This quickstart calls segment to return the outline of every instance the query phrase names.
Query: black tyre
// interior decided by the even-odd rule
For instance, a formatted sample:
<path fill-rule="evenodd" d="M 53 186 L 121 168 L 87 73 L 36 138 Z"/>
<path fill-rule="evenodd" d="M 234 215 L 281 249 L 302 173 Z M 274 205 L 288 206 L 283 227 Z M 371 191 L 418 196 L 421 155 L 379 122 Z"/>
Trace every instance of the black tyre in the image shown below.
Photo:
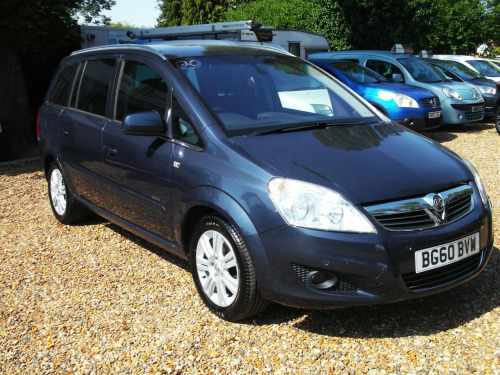
<path fill-rule="evenodd" d="M 500 107 L 499 105 L 495 112 L 494 117 L 495 128 L 500 135 Z"/>
<path fill-rule="evenodd" d="M 48 174 L 48 190 L 51 207 L 56 218 L 63 224 L 71 224 L 85 219 L 88 214 L 88 210 L 76 200 L 67 187 L 63 174 L 58 164 L 54 162 L 50 166 Z"/>
<path fill-rule="evenodd" d="M 206 305 L 212 312 L 221 318 L 230 321 L 236 321 L 251 317 L 264 310 L 268 305 L 268 301 L 262 298 L 257 286 L 255 272 L 245 244 L 235 227 L 218 216 L 210 215 L 204 217 L 196 226 L 191 239 L 190 252 L 190 260 L 193 277 L 199 294 Z"/>

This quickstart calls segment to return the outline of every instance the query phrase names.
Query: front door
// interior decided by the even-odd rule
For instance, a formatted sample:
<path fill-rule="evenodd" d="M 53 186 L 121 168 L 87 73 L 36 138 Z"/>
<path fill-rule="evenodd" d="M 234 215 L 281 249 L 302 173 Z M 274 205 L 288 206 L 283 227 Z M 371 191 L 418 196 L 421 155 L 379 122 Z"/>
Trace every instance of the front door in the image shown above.
<path fill-rule="evenodd" d="M 148 111 L 157 111 L 165 120 L 167 111 L 168 86 L 164 76 L 159 73 L 160 69 L 153 61 L 143 58 L 126 56 L 122 62 L 120 78 L 117 89 L 114 119 L 105 125 L 102 136 L 103 171 L 105 194 L 108 198 L 105 203 L 106 210 L 125 220 L 167 240 L 172 240 L 171 211 L 171 163 L 173 147 L 171 142 L 162 137 L 127 135 L 122 133 L 122 121 L 127 114 Z"/>

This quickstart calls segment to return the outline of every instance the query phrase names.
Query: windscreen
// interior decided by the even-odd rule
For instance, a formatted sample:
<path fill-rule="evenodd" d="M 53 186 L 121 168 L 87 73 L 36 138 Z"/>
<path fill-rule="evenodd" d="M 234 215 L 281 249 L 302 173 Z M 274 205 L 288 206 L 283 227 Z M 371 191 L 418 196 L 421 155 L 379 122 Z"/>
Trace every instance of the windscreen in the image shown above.
<path fill-rule="evenodd" d="M 410 57 L 412 58 L 401 58 L 397 60 L 402 64 L 415 80 L 426 83 L 436 83 L 445 80 L 445 77 L 443 76 L 436 70 L 428 64 L 417 58 Z"/>
<path fill-rule="evenodd" d="M 386 79 L 371 70 L 355 63 L 349 62 L 333 62 L 329 64 L 329 65 L 343 72 L 348 78 L 357 83 L 376 83 L 384 81 Z"/>
<path fill-rule="evenodd" d="M 448 60 L 437 60 L 436 58 L 435 62 L 447 67 L 451 70 L 461 78 L 465 80 L 470 80 L 474 79 L 483 78 L 484 76 L 476 71 L 459 62 Z"/>
<path fill-rule="evenodd" d="M 170 60 L 178 71 L 192 86 L 206 106 L 218 120 L 222 130 L 229 136 L 249 135 L 278 128 L 290 124 L 317 123 L 352 123 L 378 121 L 377 117 L 365 104 L 348 92 L 340 85 L 315 67 L 295 57 L 278 54 L 262 55 L 243 54 L 239 55 L 210 55 L 176 59 Z"/>
<path fill-rule="evenodd" d="M 469 60 L 468 63 L 472 66 L 479 72 L 485 76 L 494 77 L 500 77 L 500 68 L 496 67 L 495 65 L 484 60 Z"/>

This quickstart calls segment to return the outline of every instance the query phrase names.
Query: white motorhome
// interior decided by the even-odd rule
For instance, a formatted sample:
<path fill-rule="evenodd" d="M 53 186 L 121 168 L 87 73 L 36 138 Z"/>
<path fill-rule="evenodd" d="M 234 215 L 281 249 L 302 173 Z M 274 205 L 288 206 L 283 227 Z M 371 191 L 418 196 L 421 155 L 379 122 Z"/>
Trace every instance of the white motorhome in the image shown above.
<path fill-rule="evenodd" d="M 272 43 L 299 57 L 306 58 L 312 53 L 323 52 L 330 52 L 330 47 L 325 37 L 321 35 L 299 30 L 291 30 L 275 29 L 271 27 L 260 27 L 258 21 L 239 21 L 237 22 L 217 23 L 209 24 L 158 28 L 142 29 L 115 27 L 91 26 L 81 26 L 82 48 L 92 47 L 111 44 L 137 43 L 139 44 L 157 40 L 196 39 L 230 39 L 234 40 L 258 42 L 256 32 L 259 36 L 259 41 L 266 43 Z"/>

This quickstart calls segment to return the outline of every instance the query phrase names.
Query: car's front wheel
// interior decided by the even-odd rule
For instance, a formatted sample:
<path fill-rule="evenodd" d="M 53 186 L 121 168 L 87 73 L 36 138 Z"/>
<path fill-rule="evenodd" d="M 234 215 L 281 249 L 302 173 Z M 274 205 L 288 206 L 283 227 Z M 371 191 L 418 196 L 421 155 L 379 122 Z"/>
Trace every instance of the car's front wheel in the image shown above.
<path fill-rule="evenodd" d="M 192 236 L 190 251 L 191 268 L 196 287 L 204 303 L 214 314 L 228 321 L 238 321 L 252 316 L 264 310 L 268 306 L 268 301 L 262 298 L 258 289 L 254 268 L 245 244 L 243 240 L 235 227 L 218 216 L 208 214 L 196 226 Z"/>
<path fill-rule="evenodd" d="M 56 162 L 53 162 L 49 168 L 48 177 L 48 191 L 52 210 L 56 218 L 63 224 L 71 224 L 82 220 L 86 218 L 88 213 L 87 209 L 77 201 L 67 187 L 63 174 L 59 166 Z"/>
<path fill-rule="evenodd" d="M 500 134 L 500 105 L 499 105 L 495 112 L 494 117 L 496 131 Z"/>

